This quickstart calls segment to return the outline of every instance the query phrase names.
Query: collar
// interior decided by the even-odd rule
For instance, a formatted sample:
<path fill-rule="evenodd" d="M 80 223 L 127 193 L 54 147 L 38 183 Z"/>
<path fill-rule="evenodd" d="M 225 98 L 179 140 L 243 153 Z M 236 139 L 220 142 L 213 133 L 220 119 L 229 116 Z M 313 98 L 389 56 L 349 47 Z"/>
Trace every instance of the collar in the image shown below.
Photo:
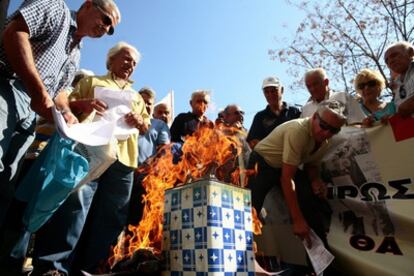
<path fill-rule="evenodd" d="M 72 46 L 77 46 L 78 48 L 82 48 L 83 42 L 82 44 L 82 40 L 76 41 L 75 37 L 75 33 L 78 27 L 76 22 L 77 12 L 73 11 L 70 11 L 69 29 L 69 33 L 73 34 L 72 35 Z"/>
<path fill-rule="evenodd" d="M 114 81 L 115 82 L 117 82 L 117 79 L 114 74 L 110 71 L 108 71 L 106 75 L 106 77 Z M 131 85 L 135 82 L 134 81 L 130 79 L 126 80 L 126 82 L 127 83 Z"/>

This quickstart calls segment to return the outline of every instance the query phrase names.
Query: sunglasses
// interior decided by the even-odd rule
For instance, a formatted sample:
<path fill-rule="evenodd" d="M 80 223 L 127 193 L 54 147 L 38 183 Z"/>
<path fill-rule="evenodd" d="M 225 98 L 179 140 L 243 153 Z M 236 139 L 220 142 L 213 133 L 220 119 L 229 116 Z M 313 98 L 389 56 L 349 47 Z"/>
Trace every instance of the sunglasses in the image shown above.
<path fill-rule="evenodd" d="M 359 90 L 363 90 L 366 86 L 370 87 L 374 87 L 377 86 L 378 82 L 375 80 L 369 80 L 371 81 L 366 81 L 368 82 L 358 84 L 357 87 Z"/>
<path fill-rule="evenodd" d="M 103 15 L 102 18 L 103 25 L 100 27 L 105 28 L 106 26 L 110 26 L 110 27 L 107 33 L 108 35 L 112 35 L 114 32 L 114 27 L 112 25 L 112 21 L 110 17 L 108 15 L 106 11 L 101 8 L 98 4 L 94 4 L 94 5 L 102 14 Z"/>
<path fill-rule="evenodd" d="M 319 121 L 319 127 L 323 130 L 331 132 L 332 134 L 336 134 L 340 132 L 341 128 L 342 127 L 337 128 L 330 125 L 325 121 L 322 119 L 318 113 L 316 113 L 317 117 Z"/>

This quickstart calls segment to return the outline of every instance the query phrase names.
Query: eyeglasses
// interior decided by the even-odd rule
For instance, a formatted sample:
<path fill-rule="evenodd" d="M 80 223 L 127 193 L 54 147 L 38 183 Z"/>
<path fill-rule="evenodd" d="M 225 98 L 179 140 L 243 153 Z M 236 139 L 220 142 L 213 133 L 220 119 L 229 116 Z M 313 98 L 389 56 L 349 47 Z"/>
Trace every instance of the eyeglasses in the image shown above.
<path fill-rule="evenodd" d="M 319 121 L 319 126 L 322 130 L 329 131 L 333 134 L 336 134 L 340 132 L 341 128 L 342 127 L 337 128 L 330 125 L 325 121 L 322 119 L 318 113 L 316 113 L 317 117 Z"/>
<path fill-rule="evenodd" d="M 377 86 L 378 83 L 377 80 L 372 80 L 368 81 L 364 83 L 359 83 L 357 86 L 357 87 L 359 90 L 363 90 L 366 86 L 370 87 L 374 87 Z"/>
<path fill-rule="evenodd" d="M 112 35 L 114 32 L 114 27 L 112 25 L 112 20 L 105 10 L 101 8 L 98 4 L 94 3 L 94 6 L 101 12 L 103 16 L 102 17 L 102 21 L 104 25 L 101 25 L 101 28 L 105 29 L 106 26 L 108 26 L 110 27 L 107 33 L 108 35 Z"/>

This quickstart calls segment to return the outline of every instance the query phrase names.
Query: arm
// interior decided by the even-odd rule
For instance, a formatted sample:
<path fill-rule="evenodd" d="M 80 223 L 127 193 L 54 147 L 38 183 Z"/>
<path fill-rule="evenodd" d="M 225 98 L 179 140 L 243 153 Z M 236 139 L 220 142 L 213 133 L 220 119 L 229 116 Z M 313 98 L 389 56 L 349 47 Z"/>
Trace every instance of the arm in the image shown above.
<path fill-rule="evenodd" d="M 30 105 L 32 110 L 50 121 L 53 121 L 51 112 L 51 108 L 54 104 L 45 87 L 35 66 L 33 54 L 29 38 L 29 29 L 22 16 L 20 14 L 6 26 L 3 36 L 3 43 L 5 52 L 10 63 L 13 69 L 23 82 L 31 99 Z"/>
<path fill-rule="evenodd" d="M 399 105 L 397 112 L 397 114 L 399 114 L 403 117 L 408 117 L 414 114 L 414 96 L 412 96 Z"/>
<path fill-rule="evenodd" d="M 307 242 L 308 246 L 311 246 L 310 235 L 309 237 L 310 228 L 304 218 L 299 206 L 296 193 L 293 187 L 295 183 L 293 179 L 297 169 L 297 166 L 290 165 L 283 162 L 282 168 L 282 172 L 281 181 L 283 193 L 291 216 L 293 223 L 293 233 L 299 237 Z"/>
<path fill-rule="evenodd" d="M 68 124 L 72 124 L 79 123 L 78 119 L 76 117 L 72 112 L 69 105 L 68 95 L 67 95 L 66 91 L 62 91 L 55 97 L 54 101 L 56 106 L 58 110 L 60 110 L 65 120 Z"/>
<path fill-rule="evenodd" d="M 327 195 L 327 191 L 326 184 L 320 179 L 320 175 L 318 166 L 311 164 L 305 164 L 305 169 L 308 175 L 311 182 L 311 185 L 313 193 L 320 198 L 322 198 L 326 199 Z"/>

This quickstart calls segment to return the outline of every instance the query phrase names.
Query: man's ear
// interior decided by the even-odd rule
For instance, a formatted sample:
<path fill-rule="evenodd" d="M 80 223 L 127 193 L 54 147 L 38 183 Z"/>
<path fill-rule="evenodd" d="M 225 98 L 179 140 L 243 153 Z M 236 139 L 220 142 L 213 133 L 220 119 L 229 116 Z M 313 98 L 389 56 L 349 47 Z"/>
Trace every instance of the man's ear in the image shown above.
<path fill-rule="evenodd" d="M 408 54 L 412 59 L 414 56 L 414 48 L 410 47 L 408 49 Z"/>
<path fill-rule="evenodd" d="M 323 82 L 326 87 L 330 86 L 329 85 L 329 80 L 327 77 L 326 80 L 325 78 Z"/>
<path fill-rule="evenodd" d="M 284 89 L 283 85 L 280 89 L 282 95 L 284 93 Z"/>

